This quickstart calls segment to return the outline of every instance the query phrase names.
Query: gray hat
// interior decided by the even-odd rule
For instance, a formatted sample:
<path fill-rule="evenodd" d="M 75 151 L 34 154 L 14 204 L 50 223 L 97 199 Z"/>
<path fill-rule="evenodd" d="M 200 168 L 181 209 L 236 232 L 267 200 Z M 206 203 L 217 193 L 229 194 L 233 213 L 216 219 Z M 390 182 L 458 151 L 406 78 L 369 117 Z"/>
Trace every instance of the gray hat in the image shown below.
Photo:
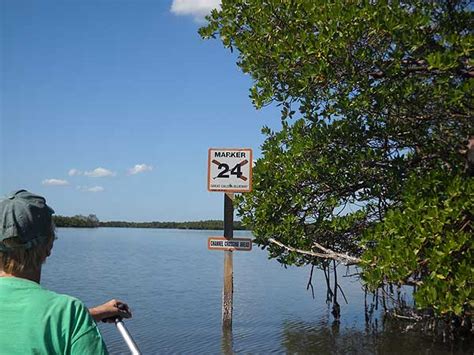
<path fill-rule="evenodd" d="M 7 251 L 11 249 L 3 244 L 4 240 L 10 238 L 18 238 L 20 245 L 14 247 L 19 248 L 28 249 L 35 245 L 41 243 L 49 237 L 51 233 L 52 215 L 54 212 L 46 203 L 45 198 L 31 193 L 25 190 L 20 190 L 12 193 L 8 198 L 0 200 L 0 251 Z"/>

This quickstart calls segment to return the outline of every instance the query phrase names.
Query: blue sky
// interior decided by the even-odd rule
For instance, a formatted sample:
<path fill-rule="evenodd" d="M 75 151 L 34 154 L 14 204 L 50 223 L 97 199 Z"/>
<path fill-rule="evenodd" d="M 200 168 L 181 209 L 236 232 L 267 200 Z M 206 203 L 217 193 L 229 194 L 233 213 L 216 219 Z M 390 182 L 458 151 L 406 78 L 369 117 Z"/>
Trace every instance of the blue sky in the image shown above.
<path fill-rule="evenodd" d="M 203 23 L 202 15 L 217 4 L 217 0 L 177 0 L 173 1 L 131 0 L 36 0 L 0 1 L 1 42 L 0 171 L 0 195 L 22 188 L 44 195 L 57 214 L 68 215 L 94 213 L 102 220 L 152 221 L 222 219 L 223 193 L 207 192 L 207 150 L 211 147 L 252 147 L 257 158 L 260 154 L 260 146 L 264 138 L 260 132 L 262 126 L 278 127 L 279 111 L 273 107 L 255 111 L 248 96 L 251 78 L 243 74 L 235 64 L 236 56 L 223 48 L 219 41 L 203 41 L 196 32 Z"/>

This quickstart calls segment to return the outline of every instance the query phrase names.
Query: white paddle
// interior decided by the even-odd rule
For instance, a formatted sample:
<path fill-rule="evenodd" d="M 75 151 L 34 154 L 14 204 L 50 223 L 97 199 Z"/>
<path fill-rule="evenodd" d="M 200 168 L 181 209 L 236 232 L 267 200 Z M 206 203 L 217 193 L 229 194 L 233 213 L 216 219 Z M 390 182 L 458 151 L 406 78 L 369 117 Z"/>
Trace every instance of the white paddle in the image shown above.
<path fill-rule="evenodd" d="M 115 320 L 115 324 L 118 330 L 122 336 L 130 350 L 132 354 L 133 355 L 141 355 L 141 353 L 137 345 L 126 328 L 121 318 L 116 318 Z"/>

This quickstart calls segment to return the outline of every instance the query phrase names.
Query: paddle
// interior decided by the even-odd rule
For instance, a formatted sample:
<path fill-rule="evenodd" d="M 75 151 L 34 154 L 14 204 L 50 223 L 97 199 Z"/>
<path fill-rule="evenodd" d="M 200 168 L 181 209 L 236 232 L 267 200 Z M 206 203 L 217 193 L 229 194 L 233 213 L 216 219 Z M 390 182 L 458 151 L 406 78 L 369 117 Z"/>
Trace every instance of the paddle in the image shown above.
<path fill-rule="evenodd" d="M 115 323 L 118 330 L 119 331 L 130 350 L 132 354 L 133 355 L 141 355 L 141 353 L 137 345 L 126 328 L 121 318 L 120 317 L 115 319 Z"/>
<path fill-rule="evenodd" d="M 103 322 L 107 322 L 113 319 L 114 322 L 117 328 L 124 340 L 132 354 L 133 355 L 141 355 L 141 353 L 137 345 L 128 331 L 124 324 L 122 320 L 122 317 L 118 316 L 119 317 L 107 318 L 102 320 Z M 117 305 L 117 306 L 120 310 L 129 312 L 126 306 L 122 304 Z"/>

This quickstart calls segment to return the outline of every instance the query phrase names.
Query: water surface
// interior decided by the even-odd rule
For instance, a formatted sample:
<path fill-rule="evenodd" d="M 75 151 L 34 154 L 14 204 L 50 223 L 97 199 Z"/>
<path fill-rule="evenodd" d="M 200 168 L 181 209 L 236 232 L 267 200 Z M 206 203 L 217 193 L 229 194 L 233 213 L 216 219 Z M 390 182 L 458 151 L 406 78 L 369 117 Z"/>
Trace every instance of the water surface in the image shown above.
<path fill-rule="evenodd" d="M 381 323 L 366 325 L 364 313 L 364 294 L 360 284 L 355 278 L 344 278 L 342 267 L 339 278 L 350 304 L 341 303 L 341 323 L 334 323 L 328 306 L 325 302 L 326 293 L 323 275 L 316 271 L 313 280 L 315 300 L 306 289 L 310 269 L 291 267 L 286 269 L 274 260 L 268 260 L 267 253 L 254 246 L 252 252 L 234 252 L 234 320 L 232 334 L 223 334 L 221 326 L 221 296 L 223 280 L 223 252 L 207 250 L 207 237 L 220 235 L 214 231 L 103 228 L 97 229 L 59 229 L 53 252 L 44 269 L 42 283 L 49 289 L 78 297 L 88 306 L 94 306 L 112 298 L 118 298 L 129 303 L 133 311 L 134 318 L 126 321 L 126 325 L 144 354 L 209 354 L 232 353 L 255 354 L 282 353 L 317 354 L 434 354 L 471 353 L 470 349 L 450 348 L 427 337 L 407 332 L 392 331 Z M 101 324 L 100 328 L 110 352 L 114 354 L 129 353 L 114 324 Z M 236 232 L 235 236 L 252 237 L 249 232 Z"/>

